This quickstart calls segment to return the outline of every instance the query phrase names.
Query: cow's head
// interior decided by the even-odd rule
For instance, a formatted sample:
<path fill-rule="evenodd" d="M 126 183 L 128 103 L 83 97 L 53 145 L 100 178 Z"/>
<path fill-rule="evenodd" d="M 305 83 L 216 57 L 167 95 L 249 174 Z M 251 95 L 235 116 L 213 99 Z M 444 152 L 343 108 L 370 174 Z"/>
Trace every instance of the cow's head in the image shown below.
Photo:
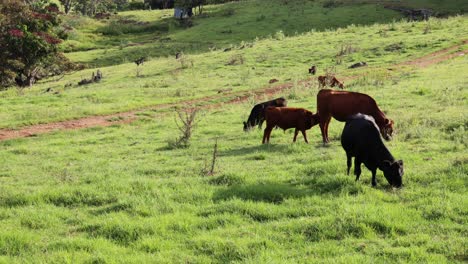
<path fill-rule="evenodd" d="M 385 122 L 383 127 L 380 129 L 383 138 L 388 141 L 391 140 L 393 132 L 393 129 L 394 121 L 390 119 L 385 118 L 384 122 Z"/>
<path fill-rule="evenodd" d="M 312 112 L 308 112 L 306 118 L 307 118 L 306 123 L 306 128 L 309 129 L 318 124 L 319 124 L 320 120 L 319 115 L 317 114 L 313 114 Z"/>
<path fill-rule="evenodd" d="M 251 126 L 249 126 L 249 124 L 247 122 L 243 122 L 243 128 L 244 132 L 246 132 L 250 130 Z"/>
<path fill-rule="evenodd" d="M 402 179 L 404 172 L 403 166 L 403 162 L 402 160 L 398 160 L 393 162 L 386 160 L 383 163 L 382 168 L 381 168 L 384 174 L 384 176 L 387 180 L 391 186 L 399 188 L 402 186 Z"/>

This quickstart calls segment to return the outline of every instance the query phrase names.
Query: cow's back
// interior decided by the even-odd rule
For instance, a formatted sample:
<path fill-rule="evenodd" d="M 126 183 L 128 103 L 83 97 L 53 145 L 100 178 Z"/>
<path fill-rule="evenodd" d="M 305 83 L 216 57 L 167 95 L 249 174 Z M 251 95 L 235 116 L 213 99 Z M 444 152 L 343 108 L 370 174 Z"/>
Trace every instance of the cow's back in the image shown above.
<path fill-rule="evenodd" d="M 379 129 L 374 120 L 371 116 L 364 115 L 360 114 L 356 114 L 348 118 L 344 127 L 341 138 L 341 143 L 346 152 L 355 157 L 358 153 L 372 153 L 375 149 L 379 148 L 384 145 L 380 136 Z"/>
<path fill-rule="evenodd" d="M 306 110 L 302 108 L 282 107 L 270 107 L 272 106 L 266 108 L 265 114 L 267 125 L 274 125 L 279 127 L 283 129 L 293 128 L 298 126 L 298 122 L 304 122 L 306 114 Z"/>
<path fill-rule="evenodd" d="M 317 99 L 317 113 L 324 113 L 328 114 L 332 116 L 336 119 L 343 122 L 347 120 L 349 116 L 359 113 L 370 115 L 374 115 L 378 108 L 374 99 L 367 95 L 359 93 L 354 92 L 342 91 L 337 91 L 328 89 L 324 89 L 318 92 Z"/>

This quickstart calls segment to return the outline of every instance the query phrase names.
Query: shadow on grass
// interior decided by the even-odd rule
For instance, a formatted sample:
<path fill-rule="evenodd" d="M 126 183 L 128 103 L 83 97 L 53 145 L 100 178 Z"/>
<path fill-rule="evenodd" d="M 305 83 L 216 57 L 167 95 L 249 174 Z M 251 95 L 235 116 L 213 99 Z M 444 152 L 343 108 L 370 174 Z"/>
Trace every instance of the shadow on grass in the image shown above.
<path fill-rule="evenodd" d="M 316 177 L 293 183 L 272 183 L 248 185 L 235 185 L 216 192 L 213 197 L 214 202 L 236 198 L 244 200 L 259 201 L 268 202 L 278 204 L 289 198 L 299 198 L 314 195 L 332 195 L 334 196 L 342 194 L 352 195 L 356 195 L 363 192 L 363 185 L 359 183 L 354 184 L 351 180 L 343 177 L 323 176 L 325 177 Z"/>
<path fill-rule="evenodd" d="M 239 156 L 256 153 L 261 152 L 283 152 L 288 151 L 289 147 L 288 145 L 263 144 L 260 144 L 255 146 L 243 147 L 235 149 L 228 150 L 220 152 L 220 156 Z"/>

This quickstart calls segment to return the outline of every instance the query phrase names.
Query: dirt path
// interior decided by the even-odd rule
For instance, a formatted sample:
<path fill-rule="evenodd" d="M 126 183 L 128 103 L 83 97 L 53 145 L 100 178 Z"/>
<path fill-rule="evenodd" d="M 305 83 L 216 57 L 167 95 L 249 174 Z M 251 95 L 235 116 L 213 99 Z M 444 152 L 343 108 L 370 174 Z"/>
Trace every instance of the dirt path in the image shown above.
<path fill-rule="evenodd" d="M 216 108 L 226 104 L 243 102 L 252 96 L 258 98 L 265 95 L 270 96 L 293 87 L 295 83 L 284 83 L 277 85 L 264 87 L 253 91 L 243 92 L 226 92 L 211 96 L 167 104 L 162 104 L 138 110 L 99 116 L 93 116 L 72 120 L 23 127 L 17 130 L 9 129 L 0 129 L 0 141 L 4 140 L 34 136 L 55 131 L 77 129 L 100 126 L 109 126 L 115 124 L 123 124 L 132 122 L 138 118 L 137 113 L 147 110 L 165 110 L 182 105 L 198 105 L 202 108 L 207 109 Z M 467 39 L 461 44 L 457 45 L 434 52 L 419 58 L 393 65 L 392 67 L 408 65 L 420 68 L 427 67 L 437 63 L 468 54 L 468 50 L 454 52 L 463 45 L 468 43 Z M 299 82 L 299 84 L 310 85 L 313 77 Z M 220 98 L 232 98 L 225 102 L 210 103 L 210 101 L 222 99 Z M 351 80 L 356 78 L 356 76 L 348 76 L 340 79 L 347 80 Z"/>

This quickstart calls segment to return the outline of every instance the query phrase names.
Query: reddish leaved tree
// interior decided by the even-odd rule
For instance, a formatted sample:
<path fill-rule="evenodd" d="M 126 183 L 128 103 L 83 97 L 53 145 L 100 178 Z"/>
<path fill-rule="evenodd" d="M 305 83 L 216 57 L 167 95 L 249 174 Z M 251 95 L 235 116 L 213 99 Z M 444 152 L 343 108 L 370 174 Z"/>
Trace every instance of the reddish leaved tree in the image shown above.
<path fill-rule="evenodd" d="M 57 64 L 64 69 L 68 68 L 72 65 L 64 56 L 59 53 L 58 44 L 62 41 L 57 35 L 57 31 L 59 24 L 59 12 L 57 6 L 53 4 L 45 6 L 28 5 L 19 0 L 4 0 L 0 8 L 0 45 L 2 49 L 0 53 L 0 87 L 7 87 L 15 84 L 21 87 L 25 87 L 33 85 L 38 79 L 58 73 L 57 72 Z M 56 69 L 51 72 L 51 68 Z"/>

